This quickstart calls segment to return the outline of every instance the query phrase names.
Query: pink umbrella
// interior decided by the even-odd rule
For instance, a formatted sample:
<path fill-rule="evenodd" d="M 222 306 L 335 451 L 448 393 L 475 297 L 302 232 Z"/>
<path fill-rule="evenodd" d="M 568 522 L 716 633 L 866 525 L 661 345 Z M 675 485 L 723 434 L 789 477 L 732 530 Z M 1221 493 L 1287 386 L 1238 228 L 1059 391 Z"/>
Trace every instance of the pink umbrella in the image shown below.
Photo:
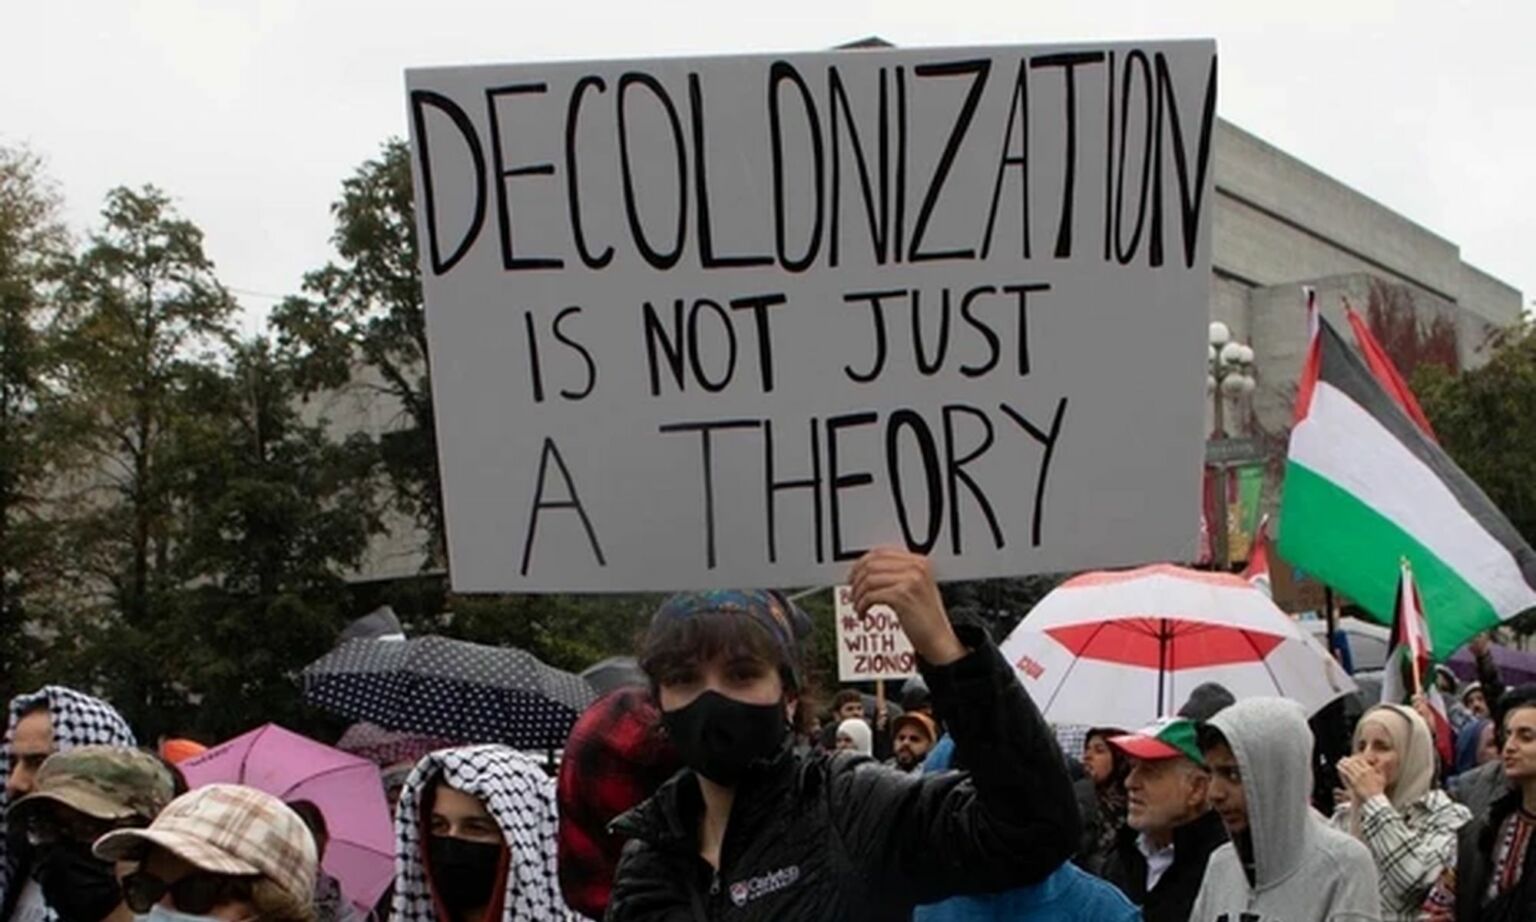
<path fill-rule="evenodd" d="M 260 789 L 288 802 L 310 801 L 324 814 L 330 839 L 323 863 L 324 870 L 339 881 L 347 898 L 365 911 L 370 910 L 394 877 L 394 847 L 392 821 L 378 767 L 374 763 L 322 744 L 273 724 L 267 724 L 178 765 L 192 787 L 215 783 L 237 783 Z"/>

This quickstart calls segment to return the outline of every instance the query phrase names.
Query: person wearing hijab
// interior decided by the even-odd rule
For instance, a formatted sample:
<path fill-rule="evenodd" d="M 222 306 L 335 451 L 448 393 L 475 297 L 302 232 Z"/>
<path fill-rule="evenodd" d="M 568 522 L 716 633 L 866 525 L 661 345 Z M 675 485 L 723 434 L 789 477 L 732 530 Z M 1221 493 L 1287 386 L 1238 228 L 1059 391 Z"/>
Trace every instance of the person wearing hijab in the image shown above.
<path fill-rule="evenodd" d="M 57 922 L 57 915 L 48 905 L 36 876 L 38 869 L 26 837 L 13 835 L 7 829 L 5 814 L 10 804 L 33 792 L 37 772 L 51 754 L 94 745 L 133 748 L 138 744 L 130 727 L 116 708 L 101 700 L 61 686 L 45 686 L 37 691 L 15 697 L 9 704 L 8 724 L 0 751 L 0 776 L 5 783 L 0 799 L 0 922 Z"/>
<path fill-rule="evenodd" d="M 506 746 L 484 745 L 437 751 L 420 760 L 405 783 L 396 812 L 396 872 L 392 922 L 557 922 L 574 919 L 562 895 L 557 874 L 557 813 L 555 783 L 531 759 Z"/>
<path fill-rule="evenodd" d="M 1349 833 L 1367 846 L 1377 867 L 1384 922 L 1416 920 L 1426 895 L 1444 871 L 1456 863 L 1456 832 L 1472 818 L 1470 812 L 1433 786 L 1435 771 L 1435 747 L 1430 728 L 1413 708 L 1385 703 L 1367 711 L 1357 725 L 1353 739 L 1353 755 L 1339 762 L 1338 773 L 1348 792 L 1348 800 L 1336 809 L 1331 825 Z"/>
<path fill-rule="evenodd" d="M 836 749 L 850 751 L 856 754 L 869 757 L 873 757 L 873 736 L 869 725 L 861 719 L 856 718 L 843 721 L 838 727 Z"/>
<path fill-rule="evenodd" d="M 1457 778 L 1466 772 L 1499 758 L 1494 724 L 1490 718 L 1478 718 L 1462 728 L 1456 737 L 1454 750 L 1455 756 L 1454 768 L 1448 775 L 1448 780 Z M 1447 788 L 1455 787 L 1453 779 Z"/>

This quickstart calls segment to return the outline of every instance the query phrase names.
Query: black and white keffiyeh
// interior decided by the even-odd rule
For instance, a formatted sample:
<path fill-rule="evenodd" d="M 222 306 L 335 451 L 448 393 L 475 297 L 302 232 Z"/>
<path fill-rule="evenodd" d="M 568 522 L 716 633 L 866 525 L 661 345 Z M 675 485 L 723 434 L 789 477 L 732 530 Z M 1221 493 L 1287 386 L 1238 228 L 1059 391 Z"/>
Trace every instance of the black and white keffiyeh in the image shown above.
<path fill-rule="evenodd" d="M 439 782 L 481 801 L 500 826 L 510 854 L 501 922 L 546 922 L 575 919 L 561 895 L 557 872 L 557 814 L 555 784 L 531 759 L 507 747 L 492 744 L 437 751 L 420 760 L 407 780 L 396 811 L 396 872 L 393 908 L 394 922 L 438 922 L 422 858 L 425 833 L 422 811 L 423 797 Z"/>
<path fill-rule="evenodd" d="M 89 745 L 106 745 L 133 748 L 137 743 L 131 728 L 117 710 L 102 700 L 65 687 L 49 685 L 35 692 L 18 696 L 10 701 L 7 727 L 0 751 L 0 779 L 9 778 L 12 766 L 12 743 L 16 728 L 23 714 L 45 705 L 51 717 L 55 752 Z M 3 814 L 9 805 L 7 796 L 0 792 L 0 906 L 5 905 L 10 895 L 9 889 L 17 870 L 15 857 L 8 852 L 9 837 Z M 49 922 L 55 918 L 50 909 Z"/>

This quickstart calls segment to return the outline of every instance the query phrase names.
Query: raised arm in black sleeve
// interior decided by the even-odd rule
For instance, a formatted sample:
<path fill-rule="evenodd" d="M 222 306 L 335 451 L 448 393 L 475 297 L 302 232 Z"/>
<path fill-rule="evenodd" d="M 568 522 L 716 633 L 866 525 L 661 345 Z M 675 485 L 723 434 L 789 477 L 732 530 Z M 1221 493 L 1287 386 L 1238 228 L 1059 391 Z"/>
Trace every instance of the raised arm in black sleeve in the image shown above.
<path fill-rule="evenodd" d="M 925 903 L 964 893 L 994 892 L 1038 882 L 1071 857 L 1080 837 L 1080 821 L 1070 780 L 1053 733 L 985 632 L 976 627 L 957 627 L 957 634 L 971 652 L 945 667 L 922 666 L 938 716 L 946 723 L 967 770 L 916 777 L 891 773 L 867 762 L 833 774 L 833 821 L 857 872 L 876 882 L 874 891 L 897 903 Z"/>

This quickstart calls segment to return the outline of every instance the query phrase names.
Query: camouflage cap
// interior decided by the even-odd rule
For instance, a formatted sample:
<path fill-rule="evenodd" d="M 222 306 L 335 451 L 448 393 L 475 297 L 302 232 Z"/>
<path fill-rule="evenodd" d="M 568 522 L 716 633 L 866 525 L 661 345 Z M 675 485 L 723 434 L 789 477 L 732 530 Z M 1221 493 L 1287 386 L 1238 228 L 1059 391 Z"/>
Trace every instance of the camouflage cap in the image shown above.
<path fill-rule="evenodd" d="M 174 797 L 174 786 L 170 772 L 153 755 L 134 749 L 110 746 L 85 746 L 54 754 L 43 763 L 36 776 L 33 792 L 15 803 L 11 809 L 19 812 L 29 809 L 26 805 L 49 801 L 62 804 L 88 816 L 104 820 L 115 821 L 138 817 L 151 822 Z"/>

